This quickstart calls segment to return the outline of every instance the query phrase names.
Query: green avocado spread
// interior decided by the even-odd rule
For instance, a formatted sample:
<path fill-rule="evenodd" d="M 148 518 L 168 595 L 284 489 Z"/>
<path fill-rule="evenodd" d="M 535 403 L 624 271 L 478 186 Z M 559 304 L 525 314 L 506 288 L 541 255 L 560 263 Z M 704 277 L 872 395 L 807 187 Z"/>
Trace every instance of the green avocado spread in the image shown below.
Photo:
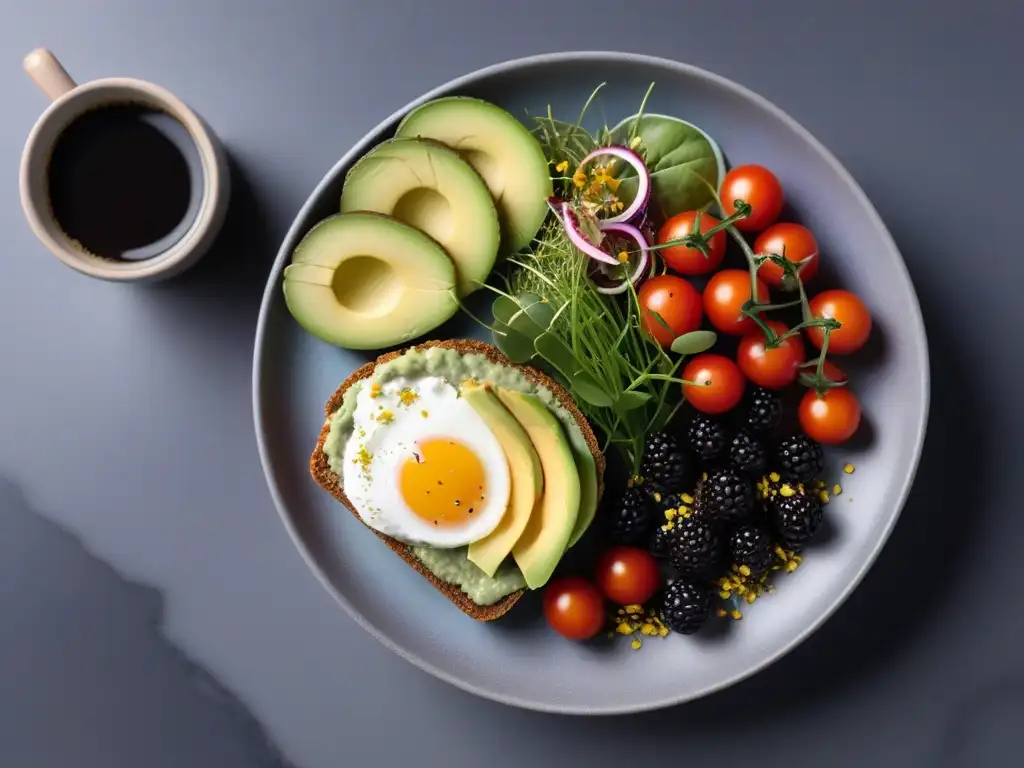
<path fill-rule="evenodd" d="M 344 395 L 341 406 L 330 418 L 330 426 L 324 449 L 330 467 L 338 476 L 342 476 L 344 450 L 353 429 L 353 416 L 356 406 L 356 397 L 361 388 L 376 383 L 382 385 L 397 377 L 410 378 L 429 376 L 442 377 L 457 387 L 463 382 L 471 379 L 534 395 L 543 401 L 564 427 L 571 449 L 576 456 L 589 455 L 589 449 L 581 431 L 570 413 L 560 405 L 551 391 L 536 384 L 516 369 L 491 362 L 481 354 L 464 354 L 452 349 L 433 347 L 424 350 L 410 350 L 388 362 L 377 366 L 372 375 L 349 388 Z M 443 549 L 419 546 L 412 549 L 413 553 L 429 571 L 443 581 L 458 586 L 475 603 L 482 606 L 491 605 L 526 586 L 523 575 L 511 560 L 504 562 L 492 578 L 467 559 L 467 548 Z"/>

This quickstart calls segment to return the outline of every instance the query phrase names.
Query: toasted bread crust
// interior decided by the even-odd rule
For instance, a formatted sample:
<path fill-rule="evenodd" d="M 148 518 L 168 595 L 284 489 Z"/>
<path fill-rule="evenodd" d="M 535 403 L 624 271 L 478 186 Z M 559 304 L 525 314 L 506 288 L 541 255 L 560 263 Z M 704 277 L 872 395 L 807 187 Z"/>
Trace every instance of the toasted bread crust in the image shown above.
<path fill-rule="evenodd" d="M 494 346 L 480 341 L 459 339 L 427 342 L 383 355 L 353 372 L 325 404 L 325 421 L 310 460 L 310 472 L 316 482 L 342 504 L 365 525 L 342 489 L 338 477 L 330 467 L 323 447 L 329 434 L 331 417 L 341 406 L 345 392 L 358 381 L 370 377 L 377 365 L 385 363 L 403 354 L 410 349 L 423 350 L 432 347 L 451 349 L 464 354 L 476 353 L 483 355 L 492 363 L 515 368 L 536 384 L 549 390 L 576 421 L 595 461 L 598 481 L 598 499 L 602 495 L 605 461 L 596 437 L 587 421 L 564 388 L 542 372 L 529 366 L 516 365 Z M 386 545 L 465 613 L 478 621 L 490 621 L 505 615 L 518 601 L 525 590 L 520 590 L 489 606 L 475 604 L 458 586 L 444 582 L 428 570 L 414 555 L 408 545 L 367 526 L 376 534 Z"/>

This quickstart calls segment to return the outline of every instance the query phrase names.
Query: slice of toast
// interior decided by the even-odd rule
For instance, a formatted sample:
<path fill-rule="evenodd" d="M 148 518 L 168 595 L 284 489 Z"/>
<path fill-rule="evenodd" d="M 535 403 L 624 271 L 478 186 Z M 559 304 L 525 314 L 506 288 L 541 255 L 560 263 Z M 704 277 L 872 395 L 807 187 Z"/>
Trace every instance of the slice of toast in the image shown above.
<path fill-rule="evenodd" d="M 426 342 L 409 349 L 426 349 L 432 347 L 452 349 L 464 354 L 481 353 L 492 363 L 515 368 L 532 381 L 552 392 L 558 401 L 576 420 L 596 464 L 598 483 L 598 499 L 603 492 L 603 480 L 605 461 L 598 442 L 589 424 L 564 388 L 542 372 L 532 367 L 513 364 L 505 355 L 492 345 L 477 340 L 447 340 Z M 341 405 L 344 394 L 354 383 L 371 376 L 376 366 L 398 357 L 408 350 L 404 349 L 386 354 L 354 371 L 341 385 L 325 405 L 325 422 L 310 460 L 311 475 L 322 488 L 330 493 L 362 522 L 340 484 L 338 475 L 331 469 L 323 449 L 329 432 L 331 418 Z M 416 558 L 408 545 L 370 528 L 388 547 L 425 578 L 467 615 L 479 621 L 489 621 L 499 618 L 510 610 L 522 595 L 524 590 L 520 590 L 491 605 L 484 606 L 476 604 L 458 586 L 444 582 L 433 574 Z"/>

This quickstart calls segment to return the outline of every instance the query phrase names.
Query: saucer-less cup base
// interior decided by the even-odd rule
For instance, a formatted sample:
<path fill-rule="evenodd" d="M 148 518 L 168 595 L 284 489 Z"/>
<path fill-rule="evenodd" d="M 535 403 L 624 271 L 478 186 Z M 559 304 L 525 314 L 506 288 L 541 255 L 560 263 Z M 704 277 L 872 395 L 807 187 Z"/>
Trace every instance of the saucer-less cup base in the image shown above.
<path fill-rule="evenodd" d="M 230 178 L 225 154 L 219 141 L 203 120 L 179 99 L 162 87 L 133 78 L 111 78 L 75 85 L 48 51 L 39 50 L 26 57 L 25 68 L 43 91 L 54 99 L 32 129 L 23 153 L 20 171 L 20 192 L 23 209 L 33 231 L 49 250 L 67 265 L 86 275 L 112 281 L 157 281 L 178 274 L 198 261 L 208 250 L 223 224 L 230 195 Z M 66 236 L 53 216 L 48 187 L 48 164 L 56 141 L 66 127 L 85 112 L 113 104 L 133 104 L 166 113 L 183 125 L 195 145 L 201 168 L 201 199 L 191 225 L 179 240 L 157 255 L 143 261 L 121 261 L 104 258 L 88 252 Z"/>

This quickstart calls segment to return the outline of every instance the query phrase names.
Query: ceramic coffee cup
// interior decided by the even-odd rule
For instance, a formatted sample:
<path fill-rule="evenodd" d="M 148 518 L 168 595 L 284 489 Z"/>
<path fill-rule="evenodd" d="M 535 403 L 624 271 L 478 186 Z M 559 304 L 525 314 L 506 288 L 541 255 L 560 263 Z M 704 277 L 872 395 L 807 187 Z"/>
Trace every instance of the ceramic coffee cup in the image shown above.
<path fill-rule="evenodd" d="M 48 249 L 67 265 L 86 275 L 110 281 L 156 281 L 179 273 L 195 263 L 209 248 L 223 224 L 230 195 L 230 180 L 226 156 L 219 141 L 203 120 L 178 98 L 164 88 L 138 79 L 122 78 L 101 79 L 77 85 L 50 51 L 38 48 L 25 58 L 24 67 L 29 75 L 52 102 L 34 125 L 23 151 L 20 172 L 20 194 L 23 208 L 32 230 Z M 105 258 L 90 252 L 62 230 L 53 212 L 49 183 L 49 165 L 56 142 L 66 128 L 85 113 L 102 107 L 128 104 L 168 115 L 183 126 L 193 144 L 197 161 L 195 212 L 185 230 L 155 254 L 143 260 L 124 260 Z"/>

